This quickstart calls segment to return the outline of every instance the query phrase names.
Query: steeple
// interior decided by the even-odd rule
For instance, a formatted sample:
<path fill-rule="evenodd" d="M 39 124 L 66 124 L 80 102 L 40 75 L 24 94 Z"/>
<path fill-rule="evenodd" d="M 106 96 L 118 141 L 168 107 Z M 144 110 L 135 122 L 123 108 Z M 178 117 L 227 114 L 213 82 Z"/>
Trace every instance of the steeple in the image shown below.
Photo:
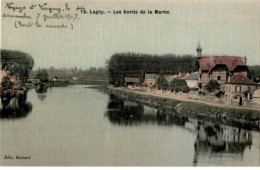
<path fill-rule="evenodd" d="M 200 43 L 199 41 L 199 43 L 196 50 L 197 50 L 197 57 L 202 57 L 202 49 Z"/>

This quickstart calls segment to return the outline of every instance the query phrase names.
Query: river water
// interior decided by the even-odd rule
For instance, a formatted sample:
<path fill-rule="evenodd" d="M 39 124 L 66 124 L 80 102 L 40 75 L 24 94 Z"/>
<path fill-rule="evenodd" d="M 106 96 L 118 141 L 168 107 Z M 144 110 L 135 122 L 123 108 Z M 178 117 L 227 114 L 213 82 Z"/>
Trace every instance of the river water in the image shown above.
<path fill-rule="evenodd" d="M 50 166 L 54 165 L 95 166 L 260 166 L 260 133 L 255 131 L 251 131 L 240 128 L 200 121 L 185 117 L 180 117 L 173 114 L 167 114 L 163 111 L 129 101 L 125 101 L 114 96 L 109 95 L 96 89 L 81 85 L 76 86 L 62 87 L 53 87 L 41 92 L 30 90 L 27 95 L 25 102 L 22 103 L 17 100 L 9 103 L 10 107 L 4 111 L 1 107 L 1 151 L 1 165 L 31 165 Z M 23 156 L 30 156 L 30 159 L 26 160 L 16 159 L 16 155 Z M 13 159 L 4 159 L 7 155 L 13 157 Z"/>

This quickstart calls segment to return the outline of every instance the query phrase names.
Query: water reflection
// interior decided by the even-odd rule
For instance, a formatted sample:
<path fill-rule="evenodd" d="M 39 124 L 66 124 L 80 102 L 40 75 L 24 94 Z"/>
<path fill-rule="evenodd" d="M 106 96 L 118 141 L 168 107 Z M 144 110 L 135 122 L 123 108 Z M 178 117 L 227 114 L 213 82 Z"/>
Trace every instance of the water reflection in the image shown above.
<path fill-rule="evenodd" d="M 196 136 L 194 146 L 194 153 L 193 164 L 196 165 L 199 163 L 199 160 L 205 161 L 205 159 L 214 159 L 216 161 L 215 159 L 222 159 L 224 162 L 226 157 L 230 158 L 241 159 L 243 158 L 243 154 L 247 146 L 250 150 L 252 143 L 252 137 L 251 132 L 243 129 L 224 125 L 215 124 L 210 122 L 206 122 L 190 118 L 180 116 L 176 112 L 172 111 L 155 109 L 135 102 L 123 100 L 115 96 L 111 95 L 110 100 L 107 106 L 107 110 L 106 115 L 111 123 L 115 124 L 124 125 L 131 125 L 150 124 L 170 126 L 176 126 L 176 125 L 193 133 L 197 135 Z"/>
<path fill-rule="evenodd" d="M 35 89 L 36 93 L 37 93 L 37 97 L 40 101 L 44 101 L 45 100 L 47 95 L 46 94 L 48 91 L 48 86 L 43 84 L 39 84 Z"/>
<path fill-rule="evenodd" d="M 188 118 L 184 117 L 178 116 L 175 114 L 168 113 L 167 111 L 153 108 L 130 101 L 126 101 L 116 97 L 117 96 L 111 95 L 110 94 L 110 99 L 107 106 L 107 111 L 105 115 L 109 117 L 108 118 L 113 124 L 126 125 L 148 124 L 166 125 L 172 125 L 176 124 L 177 125 L 183 126 L 186 124 L 184 123 L 188 121 Z"/>
<path fill-rule="evenodd" d="M 26 101 L 27 99 L 27 93 L 23 93 L 25 94 L 19 94 L 15 97 L 11 99 L 1 99 L 0 117 L 2 119 L 14 119 L 26 117 L 32 110 L 32 105 L 31 103 Z"/>
<path fill-rule="evenodd" d="M 252 142 L 252 136 L 250 132 L 242 129 L 228 126 L 215 124 L 207 122 L 198 122 L 197 127 L 197 136 L 196 141 L 194 145 L 195 152 L 193 164 L 196 165 L 200 156 L 203 157 L 205 156 L 209 158 L 214 157 L 214 158 L 219 157 L 223 158 L 228 157 L 243 157 L 243 153 L 246 147 L 247 147 L 251 148 Z"/>

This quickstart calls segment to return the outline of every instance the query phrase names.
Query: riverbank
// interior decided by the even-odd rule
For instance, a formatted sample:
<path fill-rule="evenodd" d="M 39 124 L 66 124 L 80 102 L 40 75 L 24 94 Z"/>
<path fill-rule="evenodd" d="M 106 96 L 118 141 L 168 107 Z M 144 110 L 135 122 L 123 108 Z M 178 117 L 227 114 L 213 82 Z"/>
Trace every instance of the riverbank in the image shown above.
<path fill-rule="evenodd" d="M 153 107 L 157 108 L 161 108 L 172 111 L 179 115 L 217 122 L 220 122 L 224 124 L 232 125 L 249 129 L 254 129 L 260 131 L 260 111 L 254 108 L 238 107 L 233 106 L 221 105 L 217 103 L 213 103 L 202 101 L 193 100 L 183 96 L 160 94 L 148 92 L 143 92 L 129 89 L 121 87 L 115 87 L 109 86 L 108 89 L 109 94 L 113 94 L 119 97 L 129 100 L 133 101 Z"/>

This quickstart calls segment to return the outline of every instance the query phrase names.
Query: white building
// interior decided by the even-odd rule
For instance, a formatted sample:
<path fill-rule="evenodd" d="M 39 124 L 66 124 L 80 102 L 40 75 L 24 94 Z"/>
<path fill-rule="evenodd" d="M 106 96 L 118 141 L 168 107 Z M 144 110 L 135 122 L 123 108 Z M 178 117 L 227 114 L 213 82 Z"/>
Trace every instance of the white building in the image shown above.
<path fill-rule="evenodd" d="M 183 78 L 186 82 L 188 87 L 191 88 L 195 89 L 194 88 L 198 89 L 199 87 L 198 83 L 199 85 L 199 80 L 200 76 L 199 72 L 195 72 L 193 73 L 192 73 Z"/>

